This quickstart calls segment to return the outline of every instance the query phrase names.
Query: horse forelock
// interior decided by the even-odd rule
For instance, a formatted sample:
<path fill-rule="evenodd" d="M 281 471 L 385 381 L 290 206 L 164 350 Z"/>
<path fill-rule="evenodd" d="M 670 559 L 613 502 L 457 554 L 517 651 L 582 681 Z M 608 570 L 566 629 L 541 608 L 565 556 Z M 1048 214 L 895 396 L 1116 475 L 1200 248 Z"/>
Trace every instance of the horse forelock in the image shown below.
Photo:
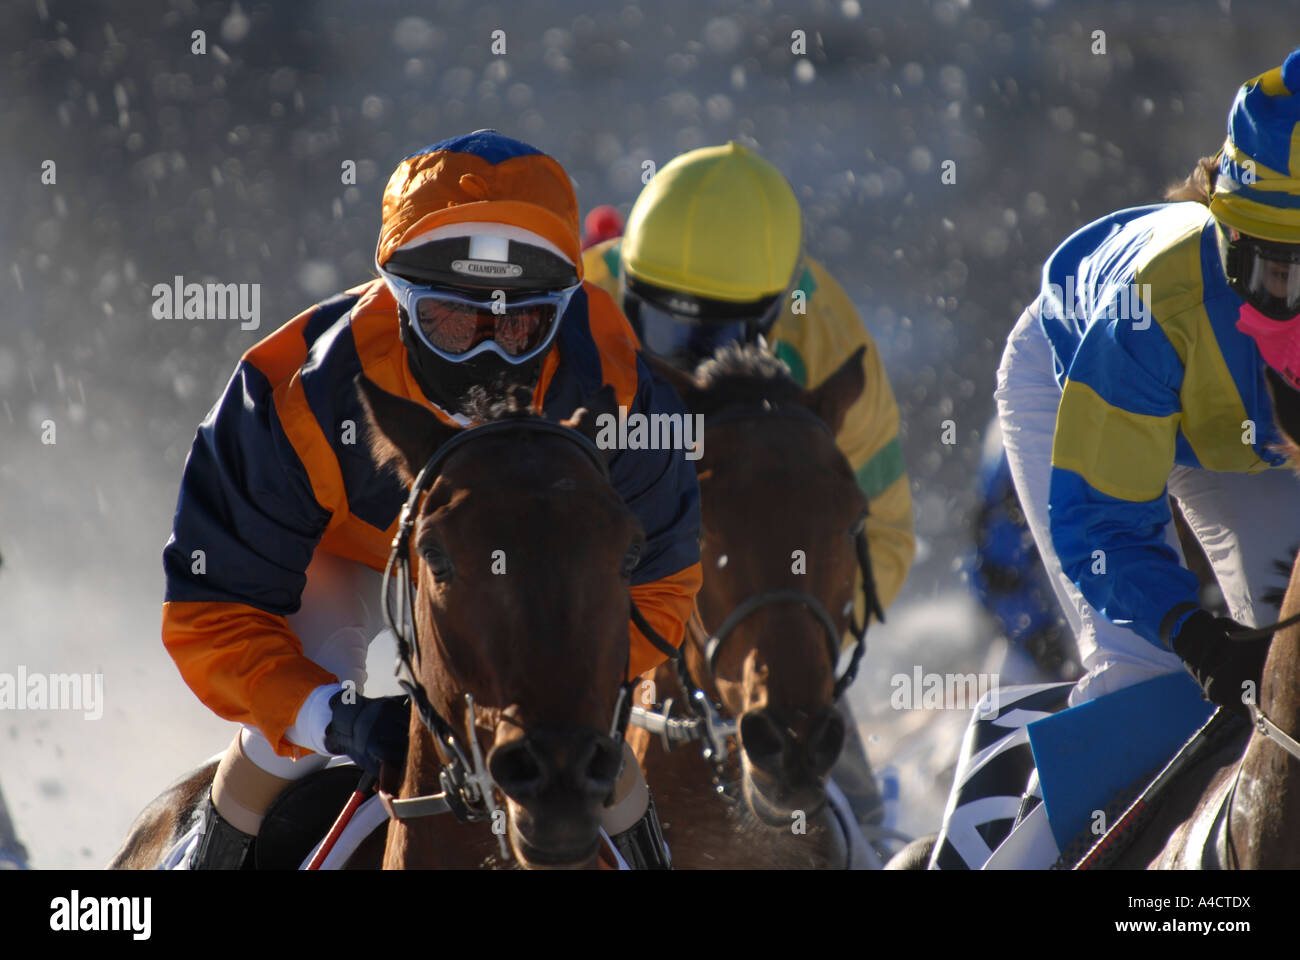
<path fill-rule="evenodd" d="M 541 416 L 532 408 L 532 389 L 515 383 L 501 392 L 493 392 L 482 386 L 472 388 L 462 406 L 462 412 L 472 420 L 483 422 L 492 422 L 517 419 L 521 420 L 536 419 Z"/>
<path fill-rule="evenodd" d="M 715 355 L 698 366 L 694 374 L 698 387 L 692 402 L 692 412 L 707 416 L 729 406 L 740 404 L 758 404 L 765 401 L 775 404 L 808 404 L 807 393 L 793 378 L 784 362 L 770 353 L 752 344 L 740 345 L 733 344 L 720 349 Z"/>

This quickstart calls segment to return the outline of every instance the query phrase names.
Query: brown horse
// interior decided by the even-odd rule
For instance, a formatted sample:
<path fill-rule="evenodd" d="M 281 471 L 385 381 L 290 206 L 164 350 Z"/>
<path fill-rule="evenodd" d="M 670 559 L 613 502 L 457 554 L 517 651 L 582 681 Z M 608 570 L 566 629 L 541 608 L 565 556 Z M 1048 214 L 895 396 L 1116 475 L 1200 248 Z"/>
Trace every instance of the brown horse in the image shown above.
<path fill-rule="evenodd" d="M 644 538 L 639 523 L 609 483 L 602 455 L 591 445 L 596 415 L 581 409 L 561 428 L 528 413 L 526 398 L 496 408 L 485 425 L 464 431 L 444 425 L 431 412 L 359 378 L 376 462 L 393 466 L 409 488 L 427 464 L 423 495 L 417 490 L 409 546 L 416 569 L 414 688 L 432 713 L 413 708 L 406 771 L 382 784 L 401 801 L 442 792 L 439 775 L 478 748 L 487 759 L 476 801 L 492 815 L 461 824 L 450 814 L 387 821 L 355 853 L 349 867 L 419 868 L 494 865 L 503 826 L 518 863 L 528 867 L 591 867 L 597 860 L 601 806 L 611 793 L 622 764 L 621 727 L 615 716 L 628 660 L 629 577 Z M 154 867 L 168 847 L 186 832 L 211 782 L 216 763 L 209 763 L 174 786 L 141 814 L 113 867 Z M 496 810 L 494 786 L 506 800 L 504 810 Z"/>
<path fill-rule="evenodd" d="M 715 719 L 732 718 L 739 751 L 729 751 L 724 741 L 732 726 L 720 727 L 713 764 L 692 744 L 666 752 L 659 737 L 641 729 L 629 734 L 655 796 L 676 867 L 827 867 L 846 863 L 842 836 L 827 808 L 826 779 L 845 742 L 845 724 L 834 704 L 836 660 L 851 618 L 858 561 L 855 547 L 868 504 L 834 439 L 846 412 L 865 387 L 861 349 L 815 390 L 804 391 L 772 355 L 751 347 L 725 349 L 690 375 L 653 361 L 692 413 L 705 416 L 703 452 L 697 466 L 702 496 L 704 581 L 683 653 L 691 684 L 720 707 Z M 672 716 L 679 725 L 693 716 L 674 666 L 666 663 L 655 672 L 653 696 L 647 686 L 638 691 L 636 703 L 673 701 Z"/>
<path fill-rule="evenodd" d="M 1243 737 L 1230 738 L 1204 761 L 1195 766 L 1176 787 L 1176 793 L 1117 864 L 1122 867 L 1199 868 L 1207 864 L 1230 869 L 1300 868 L 1300 760 L 1258 729 L 1252 730 L 1242 752 Z M 1259 710 L 1283 735 L 1300 739 L 1300 624 L 1277 630 L 1270 645 L 1259 691 Z M 1294 465 L 1300 464 L 1300 395 L 1270 369 L 1266 371 L 1276 421 L 1287 442 L 1282 446 Z M 1280 613 L 1283 622 L 1300 612 L 1300 558 L 1294 563 Z"/>

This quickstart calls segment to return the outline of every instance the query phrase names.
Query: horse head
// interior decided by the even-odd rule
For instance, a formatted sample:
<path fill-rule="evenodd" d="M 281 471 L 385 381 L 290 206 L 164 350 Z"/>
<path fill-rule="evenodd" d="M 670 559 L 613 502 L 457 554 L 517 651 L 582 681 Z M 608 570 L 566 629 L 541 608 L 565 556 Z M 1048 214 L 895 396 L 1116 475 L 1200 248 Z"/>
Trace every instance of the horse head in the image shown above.
<path fill-rule="evenodd" d="M 473 697 L 475 729 L 493 783 L 505 797 L 512 851 L 525 866 L 580 866 L 592 864 L 599 844 L 599 814 L 622 768 L 621 730 L 615 729 L 616 702 L 628 662 L 629 577 L 644 538 L 639 523 L 614 491 L 593 452 L 551 430 L 535 429 L 540 418 L 528 411 L 528 398 L 517 396 L 484 413 L 496 425 L 479 438 L 467 437 L 441 461 L 420 502 L 410 542 L 415 572 L 416 675 L 435 711 L 463 736 L 472 723 L 466 693 Z M 370 424 L 371 451 L 376 462 L 392 467 L 408 488 L 439 449 L 463 431 L 444 423 L 427 408 L 385 392 L 362 376 L 359 385 Z M 401 796 L 436 793 L 440 766 L 453 760 L 413 710 L 410 748 Z M 595 412 L 580 408 L 564 425 L 592 438 Z"/>
<path fill-rule="evenodd" d="M 847 461 L 835 444 L 835 434 L 865 385 L 861 348 L 815 390 L 802 389 L 779 360 L 755 347 L 726 348 L 689 375 L 652 360 L 692 413 L 705 416 L 705 444 L 697 468 L 702 496 L 704 581 L 697 603 L 707 633 L 732 620 L 733 626 L 708 655 L 709 642 L 699 632 L 686 651 L 695 681 L 738 721 L 743 792 L 754 815 L 770 826 L 788 828 L 795 809 L 811 815 L 826 803 L 825 781 L 843 746 L 846 730 L 834 701 L 836 668 L 841 639 L 851 624 L 858 559 L 854 547 L 868 504 Z M 796 592 L 813 599 L 798 602 Z"/>

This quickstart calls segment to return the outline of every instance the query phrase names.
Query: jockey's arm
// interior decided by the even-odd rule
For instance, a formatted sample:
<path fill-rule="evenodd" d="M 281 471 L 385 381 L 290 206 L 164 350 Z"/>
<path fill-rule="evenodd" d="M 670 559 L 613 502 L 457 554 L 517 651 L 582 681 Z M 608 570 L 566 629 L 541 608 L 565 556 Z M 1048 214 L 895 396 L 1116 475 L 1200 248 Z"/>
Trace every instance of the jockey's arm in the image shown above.
<path fill-rule="evenodd" d="M 310 692 L 339 679 L 304 656 L 301 643 L 285 618 L 297 610 L 308 564 L 332 514 L 317 502 L 310 477 L 281 426 L 267 377 L 246 360 L 242 361 L 221 399 L 200 426 L 184 470 L 172 532 L 163 554 L 166 583 L 162 622 L 162 640 L 186 682 L 203 703 L 224 719 L 257 726 L 281 756 L 301 757 L 312 752 L 284 738 Z"/>
<path fill-rule="evenodd" d="M 910 482 L 904 467 L 899 436 L 899 410 L 877 347 L 844 289 L 820 265 L 810 260 L 807 274 L 815 288 L 807 296 L 807 315 L 798 317 L 789 306 L 773 332 L 774 349 L 808 390 L 816 387 L 837 369 L 859 346 L 867 347 L 863 358 L 865 381 L 863 392 L 849 409 L 837 437 L 837 444 L 845 455 L 870 506 L 866 529 L 874 579 L 882 607 L 888 607 L 900 591 L 915 554 Z M 861 596 L 855 603 L 861 617 Z"/>
<path fill-rule="evenodd" d="M 1165 538 L 1171 514 L 1166 493 L 1181 417 L 1181 362 L 1157 323 L 1138 333 L 1122 321 L 1112 324 L 1095 323 L 1086 333 L 1071 365 L 1058 412 L 1054 438 L 1049 499 L 1049 522 L 1052 539 L 1063 569 L 1091 605 L 1112 622 L 1123 623 L 1158 647 L 1198 605 L 1198 582 Z"/>
<path fill-rule="evenodd" d="M 694 461 L 687 459 L 683 450 L 620 450 L 611 460 L 611 477 L 617 491 L 642 524 L 646 539 L 640 560 L 632 575 L 631 597 L 651 626 L 674 647 L 680 646 L 703 578 L 699 559 L 700 497 Z M 638 387 L 632 412 L 688 415 L 672 388 L 652 373 L 641 357 L 637 357 Z M 630 623 L 630 674 L 634 677 L 662 663 L 666 657 Z"/>

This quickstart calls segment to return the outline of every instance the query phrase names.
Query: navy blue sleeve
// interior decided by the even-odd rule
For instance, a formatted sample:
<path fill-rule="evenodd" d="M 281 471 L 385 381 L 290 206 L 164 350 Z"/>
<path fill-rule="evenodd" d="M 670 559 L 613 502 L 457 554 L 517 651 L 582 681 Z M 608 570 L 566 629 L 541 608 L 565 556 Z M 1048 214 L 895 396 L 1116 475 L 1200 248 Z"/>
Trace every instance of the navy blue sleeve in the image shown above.
<path fill-rule="evenodd" d="M 297 611 L 313 552 L 331 516 L 315 499 L 308 473 L 278 419 L 267 377 L 246 362 L 241 362 L 219 401 L 199 427 L 184 469 L 171 535 L 163 551 L 167 601 L 239 602 L 282 616 Z"/>
<path fill-rule="evenodd" d="M 640 521 L 647 538 L 640 562 L 630 578 L 633 585 L 649 583 L 679 572 L 699 562 L 700 496 L 694 461 L 687 459 L 684 450 L 625 450 L 617 451 L 610 461 L 611 477 L 615 488 Z M 643 357 L 637 354 L 638 389 L 629 414 L 677 414 L 684 418 L 690 415 L 671 387 L 650 370 Z"/>

